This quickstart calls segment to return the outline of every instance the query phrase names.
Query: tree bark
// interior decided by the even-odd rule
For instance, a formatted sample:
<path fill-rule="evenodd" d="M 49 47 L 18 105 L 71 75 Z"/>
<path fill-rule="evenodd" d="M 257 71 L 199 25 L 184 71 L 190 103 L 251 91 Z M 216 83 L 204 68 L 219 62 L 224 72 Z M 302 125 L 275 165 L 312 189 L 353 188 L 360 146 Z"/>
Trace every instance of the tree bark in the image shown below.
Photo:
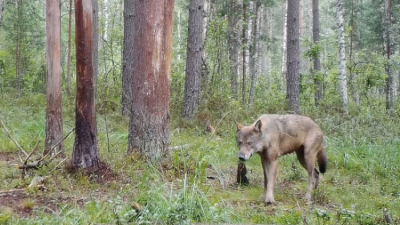
<path fill-rule="evenodd" d="M 347 113 L 348 98 L 347 93 L 347 88 L 346 67 L 345 49 L 344 32 L 343 11 L 343 4 L 342 0 L 336 0 L 337 17 L 338 35 L 339 58 L 339 85 L 343 111 Z"/>
<path fill-rule="evenodd" d="M 188 34 L 187 49 L 186 72 L 185 86 L 184 97 L 184 102 L 182 114 L 183 118 L 191 120 L 195 112 L 200 104 L 201 90 L 201 75 L 202 59 L 204 48 L 204 42 L 205 38 L 203 31 L 204 27 L 203 23 L 204 9 L 204 0 L 190 0 L 189 11 Z"/>
<path fill-rule="evenodd" d="M 313 24 L 313 41 L 314 45 L 319 45 L 319 0 L 312 0 L 312 4 Z M 322 78 L 318 76 L 318 77 L 314 79 L 315 85 L 315 105 L 318 106 L 319 102 L 322 98 Z M 319 58 L 320 53 L 318 51 L 318 53 L 314 58 L 314 74 L 319 74 L 321 70 L 320 57 Z"/>
<path fill-rule="evenodd" d="M 134 55 L 133 49 L 134 27 L 134 1 L 130 0 L 124 0 L 124 28 L 123 51 L 122 74 L 122 95 L 121 104 L 122 108 L 121 110 L 123 116 L 129 116 L 130 109 L 130 105 L 132 102 L 132 89 L 131 91 L 132 83 L 132 63 Z"/>
<path fill-rule="evenodd" d="M 148 0 L 144 1 L 140 0 L 134 0 L 135 7 L 134 12 L 135 17 L 134 24 L 135 30 L 133 44 L 133 51 L 141 53 L 135 55 L 133 60 L 132 75 L 132 92 L 133 96 L 129 126 L 128 145 L 128 151 L 138 153 L 147 159 L 151 162 L 159 161 L 168 153 L 169 135 L 169 120 L 170 116 L 169 111 L 170 89 L 171 62 L 172 52 L 172 18 L 173 14 L 174 0 Z"/>
<path fill-rule="evenodd" d="M 287 49 L 288 47 L 287 56 L 287 94 L 286 96 L 289 101 L 289 110 L 293 111 L 296 113 L 300 113 L 299 93 L 300 75 L 299 76 L 300 68 L 300 57 L 299 24 L 299 0 L 288 0 L 287 17 Z"/>
<path fill-rule="evenodd" d="M 95 102 L 94 81 L 94 71 L 93 58 L 94 54 L 93 37 L 93 6 L 92 1 L 82 0 L 75 0 L 76 43 L 76 57 L 77 75 L 76 84 L 77 88 L 76 99 L 75 137 L 74 147 L 72 157 L 72 164 L 74 168 L 85 168 L 89 171 L 96 171 L 99 167 L 99 160 L 97 143 Z"/>
<path fill-rule="evenodd" d="M 98 31 L 99 25 L 99 21 L 98 4 L 98 0 L 92 0 L 92 7 L 93 15 L 92 13 L 93 19 L 93 67 L 93 75 L 94 79 L 93 83 L 94 89 L 94 93 L 95 99 L 97 98 L 97 94 L 98 72 L 98 51 L 99 35 Z"/>
<path fill-rule="evenodd" d="M 46 63 L 47 67 L 46 72 L 47 77 L 46 90 L 47 101 L 46 116 L 46 123 L 45 134 L 46 132 L 44 155 L 46 155 L 59 141 L 63 139 L 62 106 L 61 83 L 61 60 L 60 56 L 61 52 L 60 46 L 61 42 L 61 19 L 60 0 L 46 0 Z M 51 154 L 56 154 L 61 151 L 63 151 L 63 143 L 59 143 Z"/>

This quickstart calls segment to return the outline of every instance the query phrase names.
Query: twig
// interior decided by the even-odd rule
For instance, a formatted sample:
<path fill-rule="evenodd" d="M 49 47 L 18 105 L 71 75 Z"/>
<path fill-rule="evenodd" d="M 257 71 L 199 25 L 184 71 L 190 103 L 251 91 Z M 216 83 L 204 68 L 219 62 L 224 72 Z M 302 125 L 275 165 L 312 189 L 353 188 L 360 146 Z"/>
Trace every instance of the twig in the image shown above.
<path fill-rule="evenodd" d="M 31 152 L 27 157 L 24 162 L 24 165 L 26 165 L 28 160 L 29 160 L 29 159 L 37 149 L 37 147 L 40 142 L 40 139 L 36 144 L 34 148 Z"/>
<path fill-rule="evenodd" d="M 2 120 L 0 118 L 0 122 L 6 132 L 8 136 L 14 143 L 21 152 L 25 154 L 26 157 L 28 157 L 28 155 L 24 150 L 18 143 L 11 135 L 7 128 L 4 124 Z"/>
<path fill-rule="evenodd" d="M 51 174 L 54 170 L 58 168 L 58 166 L 59 166 L 67 160 L 67 158 L 63 159 L 59 164 L 58 162 L 57 166 L 52 169 L 49 173 Z"/>
<path fill-rule="evenodd" d="M 66 136 L 55 145 L 47 152 L 47 154 L 42 157 L 39 161 L 41 161 L 45 159 L 54 149 L 56 147 L 68 137 L 75 129 L 74 127 Z M 56 155 L 58 155 L 57 153 Z"/>

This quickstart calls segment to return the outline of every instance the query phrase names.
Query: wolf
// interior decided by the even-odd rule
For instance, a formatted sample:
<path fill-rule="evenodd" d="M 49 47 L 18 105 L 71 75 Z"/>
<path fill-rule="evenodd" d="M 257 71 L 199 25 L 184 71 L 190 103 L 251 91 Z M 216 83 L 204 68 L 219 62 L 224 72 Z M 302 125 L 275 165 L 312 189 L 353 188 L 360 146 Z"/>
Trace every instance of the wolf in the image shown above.
<path fill-rule="evenodd" d="M 239 150 L 238 156 L 240 161 L 246 161 L 255 153 L 260 154 L 264 175 L 264 192 L 265 198 L 264 202 L 266 205 L 274 203 L 274 186 L 277 172 L 278 158 L 282 155 L 295 152 L 300 163 L 308 171 L 309 185 L 305 198 L 307 202 L 311 202 L 311 194 L 313 190 L 317 188 L 318 184 L 319 173 L 325 173 L 327 166 L 327 157 L 323 145 L 323 133 L 321 129 L 313 120 L 308 117 L 299 115 L 291 114 L 280 115 L 272 114 L 264 114 L 257 119 L 253 124 L 246 126 L 236 122 L 236 139 Z M 317 160 L 319 167 L 319 171 L 314 167 Z"/>

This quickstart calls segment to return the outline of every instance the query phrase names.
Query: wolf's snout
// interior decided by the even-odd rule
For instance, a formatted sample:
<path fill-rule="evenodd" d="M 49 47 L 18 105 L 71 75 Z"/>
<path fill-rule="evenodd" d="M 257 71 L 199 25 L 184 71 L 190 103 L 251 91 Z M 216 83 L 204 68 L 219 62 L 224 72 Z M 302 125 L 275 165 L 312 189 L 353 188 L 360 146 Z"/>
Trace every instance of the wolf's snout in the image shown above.
<path fill-rule="evenodd" d="M 245 161 L 249 158 L 247 157 L 246 156 L 246 155 L 242 153 L 239 153 L 239 160 L 241 161 Z"/>

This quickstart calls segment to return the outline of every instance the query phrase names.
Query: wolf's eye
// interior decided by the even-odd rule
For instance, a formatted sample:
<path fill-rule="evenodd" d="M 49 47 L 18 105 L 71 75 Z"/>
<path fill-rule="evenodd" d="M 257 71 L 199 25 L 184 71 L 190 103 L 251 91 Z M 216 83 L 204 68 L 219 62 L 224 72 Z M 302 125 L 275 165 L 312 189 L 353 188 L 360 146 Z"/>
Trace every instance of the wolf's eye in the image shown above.
<path fill-rule="evenodd" d="M 238 143 L 239 147 L 242 143 L 240 140 Z"/>
<path fill-rule="evenodd" d="M 247 142 L 247 145 L 252 145 L 252 142 Z"/>

